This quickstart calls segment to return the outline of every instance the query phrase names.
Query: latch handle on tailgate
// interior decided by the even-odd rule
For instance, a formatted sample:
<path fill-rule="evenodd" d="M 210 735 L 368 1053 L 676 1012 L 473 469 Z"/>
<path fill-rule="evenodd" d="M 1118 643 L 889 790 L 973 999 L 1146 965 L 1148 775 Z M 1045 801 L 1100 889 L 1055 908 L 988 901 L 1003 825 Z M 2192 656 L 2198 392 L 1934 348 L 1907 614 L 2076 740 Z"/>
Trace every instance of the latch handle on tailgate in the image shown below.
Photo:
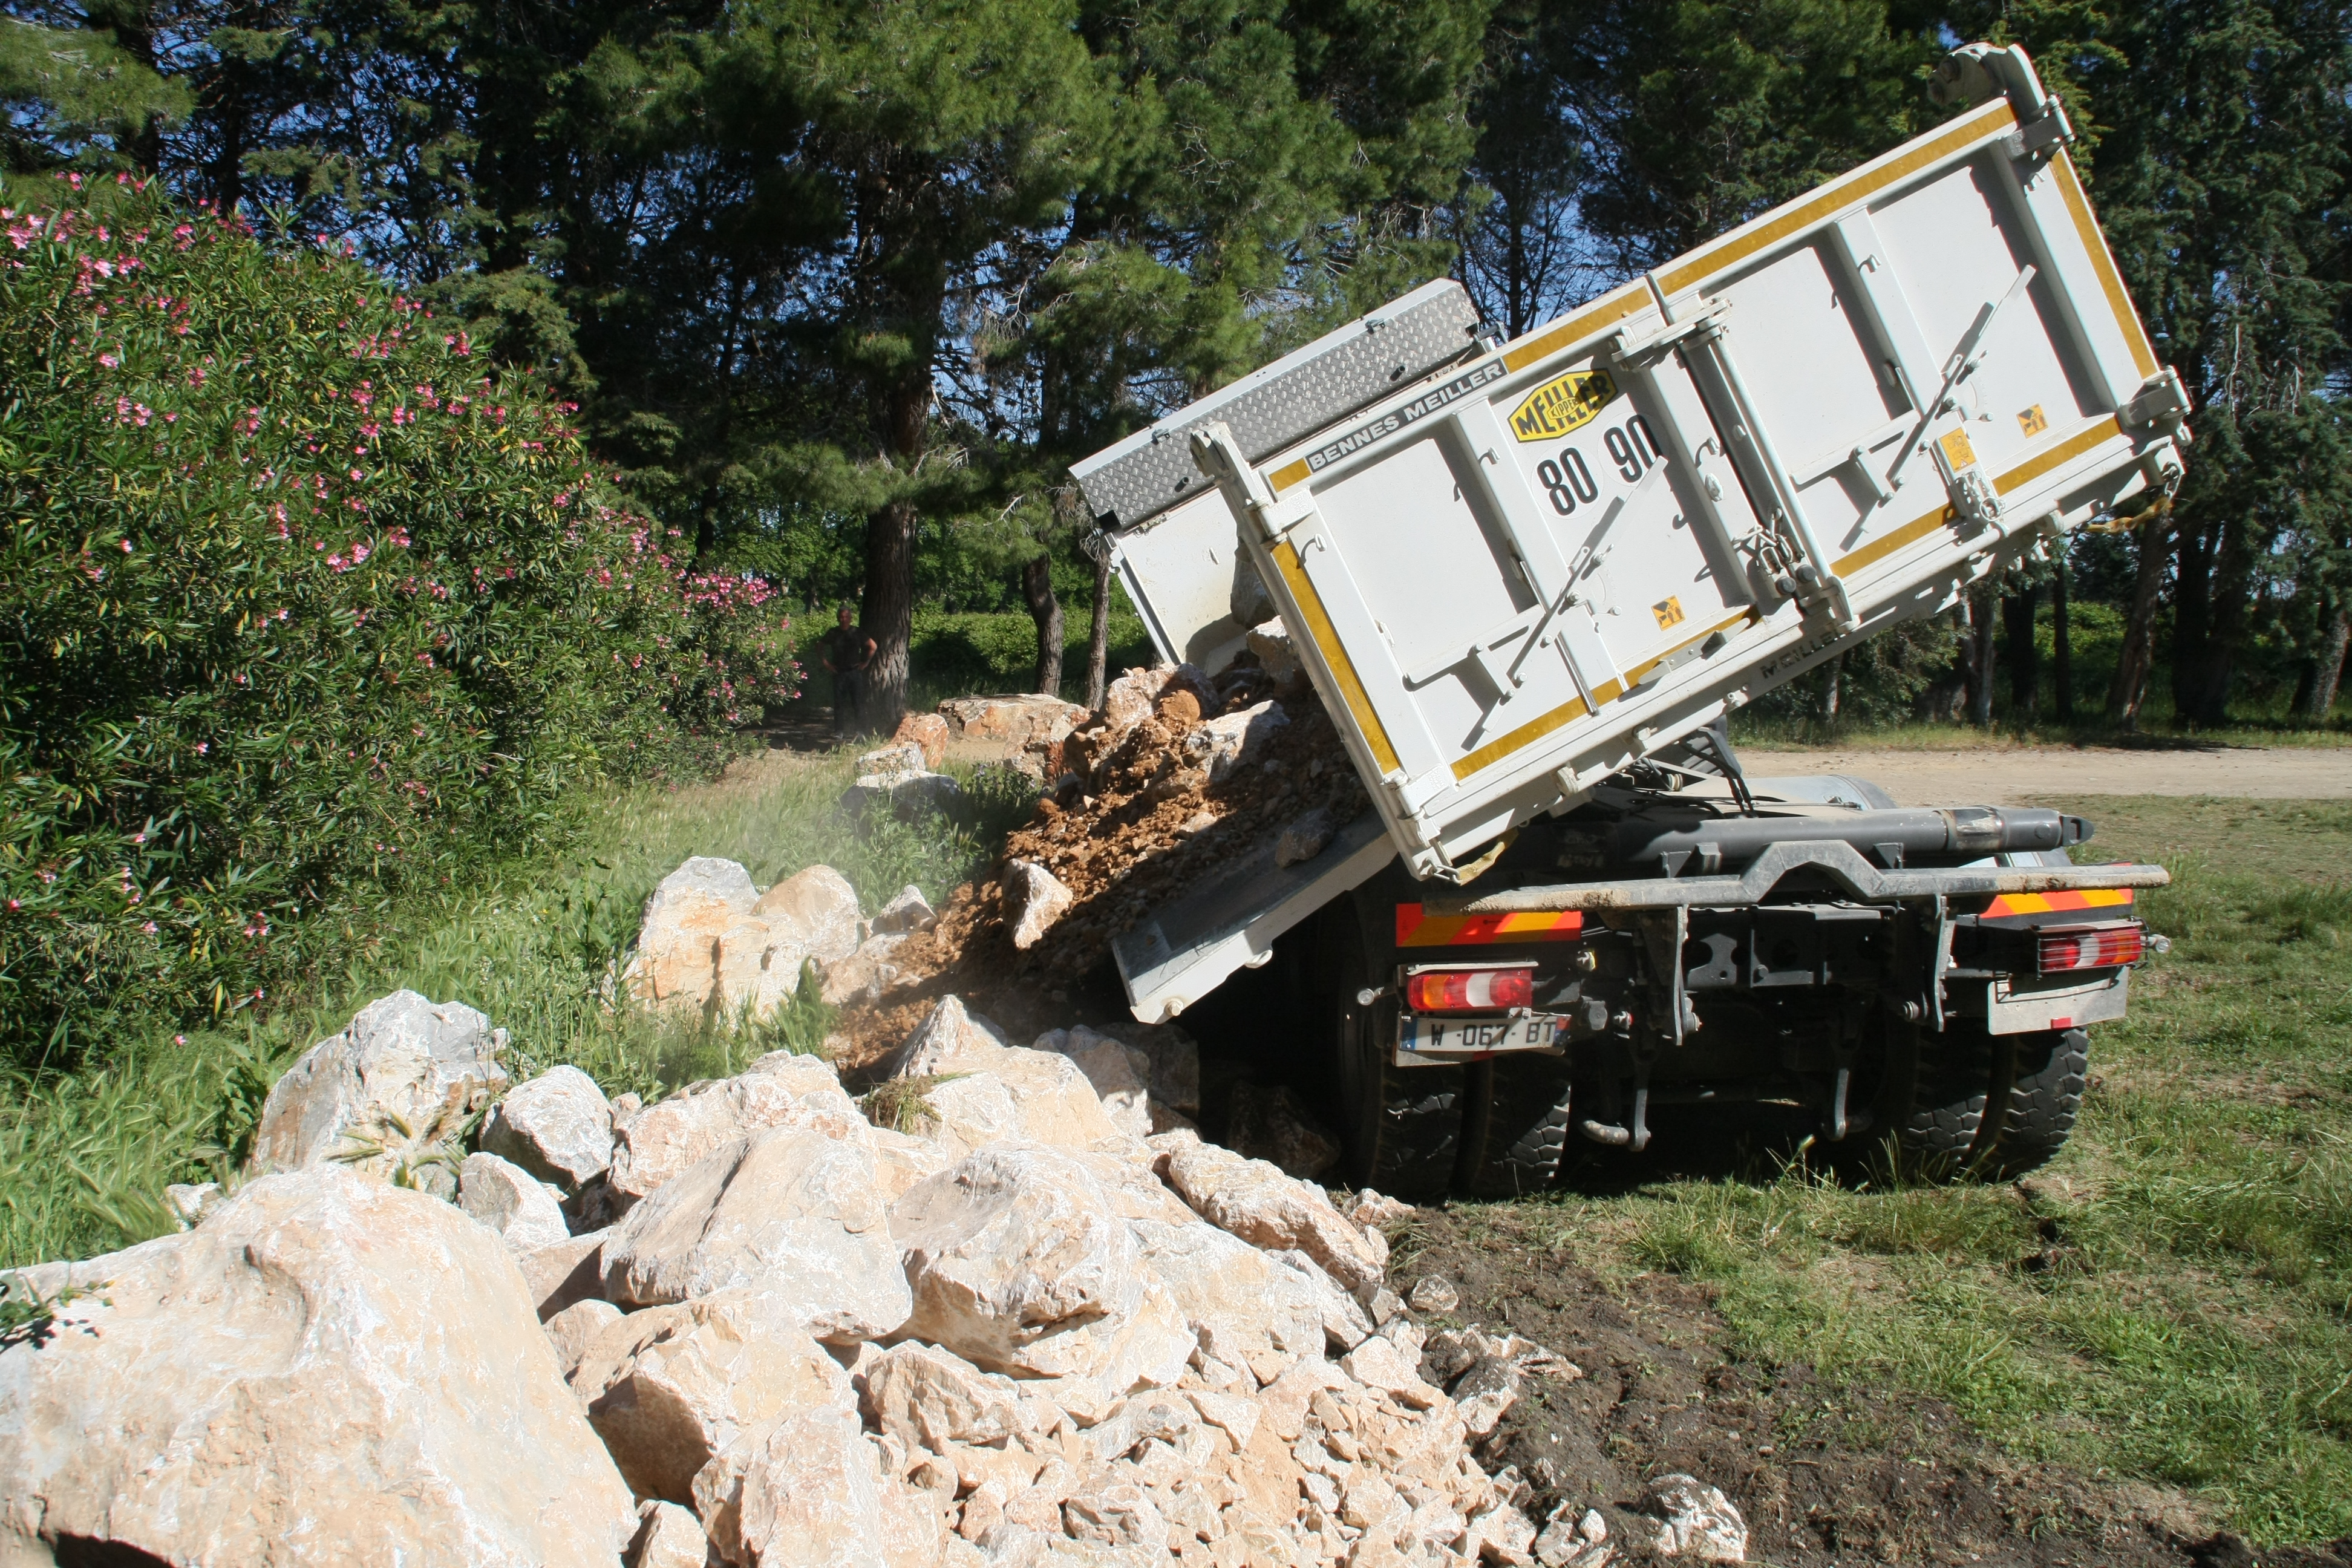
<path fill-rule="evenodd" d="M 1831 569 L 1830 558 L 1821 545 L 1800 499 L 1795 477 L 1782 461 L 1725 341 L 1728 329 L 1719 316 L 1714 316 L 1690 336 L 1685 353 L 1695 350 L 1713 370 L 1730 404 L 1729 435 L 1746 445 L 1756 467 L 1761 469 L 1779 514 L 1801 558 L 1796 579 L 1801 599 L 1826 609 L 1834 626 L 1843 633 L 1860 624 L 1843 582 Z"/>

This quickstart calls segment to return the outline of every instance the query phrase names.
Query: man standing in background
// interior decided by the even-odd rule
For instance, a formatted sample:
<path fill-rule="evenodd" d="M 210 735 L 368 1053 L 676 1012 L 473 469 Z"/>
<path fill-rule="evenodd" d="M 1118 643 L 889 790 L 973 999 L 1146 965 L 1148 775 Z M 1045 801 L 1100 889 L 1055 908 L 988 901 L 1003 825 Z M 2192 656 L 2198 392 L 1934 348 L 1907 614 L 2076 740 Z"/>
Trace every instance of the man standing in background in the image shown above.
<path fill-rule="evenodd" d="M 844 740 L 862 726 L 861 706 L 864 694 L 864 676 L 878 645 L 854 621 L 852 608 L 846 602 L 839 606 L 836 626 L 824 637 L 824 667 L 834 675 L 834 721 L 836 740 Z"/>

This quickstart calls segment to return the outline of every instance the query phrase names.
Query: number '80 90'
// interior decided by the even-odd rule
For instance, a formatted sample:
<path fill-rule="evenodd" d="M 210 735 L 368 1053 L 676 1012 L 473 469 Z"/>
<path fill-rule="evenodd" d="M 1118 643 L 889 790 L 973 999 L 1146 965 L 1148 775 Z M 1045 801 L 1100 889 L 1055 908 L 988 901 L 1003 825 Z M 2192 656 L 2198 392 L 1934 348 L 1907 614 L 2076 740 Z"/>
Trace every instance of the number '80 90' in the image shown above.
<path fill-rule="evenodd" d="M 1537 472 L 1557 513 L 1563 516 L 1572 515 L 1580 504 L 1595 502 L 1601 490 L 1581 451 L 1573 446 L 1563 448 L 1559 457 L 1538 463 Z M 1622 426 L 1605 429 L 1604 445 L 1621 477 L 1628 483 L 1638 479 L 1664 453 L 1645 418 L 1636 413 Z"/>

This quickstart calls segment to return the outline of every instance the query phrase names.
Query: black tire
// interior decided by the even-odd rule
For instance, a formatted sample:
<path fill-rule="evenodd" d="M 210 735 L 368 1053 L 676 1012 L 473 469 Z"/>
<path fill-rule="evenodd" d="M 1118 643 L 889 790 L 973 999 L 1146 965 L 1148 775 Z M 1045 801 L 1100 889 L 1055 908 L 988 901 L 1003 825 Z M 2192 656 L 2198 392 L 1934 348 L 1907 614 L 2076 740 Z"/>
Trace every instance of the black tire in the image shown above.
<path fill-rule="evenodd" d="M 1466 1068 L 1461 1155 L 1455 1173 L 1454 1189 L 1468 1195 L 1486 1199 L 1509 1199 L 1549 1189 L 1558 1178 L 1570 1127 L 1570 1088 L 1566 1064 L 1561 1058 L 1530 1053 L 1496 1058 Z"/>
<path fill-rule="evenodd" d="M 1341 1170 L 1350 1184 L 1416 1204 L 1447 1197 L 1460 1152 L 1466 1069 L 1457 1067 L 1397 1068 L 1392 1062 L 1398 1003 L 1391 994 L 1365 1005 L 1356 1001 L 1359 991 L 1387 985 L 1387 976 L 1375 977 L 1374 952 L 1353 900 L 1344 900 L 1325 910 L 1318 924 L 1314 969 L 1332 1045 L 1343 1154 Z"/>
<path fill-rule="evenodd" d="M 2045 1164 L 2063 1148 L 2077 1121 L 2086 1079 L 2088 1039 L 2084 1028 L 2065 1028 L 1999 1037 L 1995 1072 L 1999 1091 L 1990 1102 L 1985 1125 L 1979 1132 L 1979 1167 L 1989 1176 L 2010 1180 Z"/>
<path fill-rule="evenodd" d="M 1890 1026 L 1886 1074 L 1879 1102 L 1891 1115 L 1898 1154 L 1906 1173 L 1929 1179 L 2010 1179 L 2044 1164 L 2063 1147 L 2077 1121 L 2087 1066 L 2087 1034 L 2079 1028 L 1992 1037 L 1979 1020 L 1950 1019 L 1941 1035 Z"/>
<path fill-rule="evenodd" d="M 1949 1019 L 1941 1034 L 1889 1021 L 1885 1068 L 1877 1100 L 1882 1116 L 1890 1127 L 1901 1165 L 1906 1174 L 1933 1180 L 1952 1180 L 1969 1173 L 1979 1153 L 1988 1105 L 1998 1099 L 1996 1040 L 1973 1020 Z"/>

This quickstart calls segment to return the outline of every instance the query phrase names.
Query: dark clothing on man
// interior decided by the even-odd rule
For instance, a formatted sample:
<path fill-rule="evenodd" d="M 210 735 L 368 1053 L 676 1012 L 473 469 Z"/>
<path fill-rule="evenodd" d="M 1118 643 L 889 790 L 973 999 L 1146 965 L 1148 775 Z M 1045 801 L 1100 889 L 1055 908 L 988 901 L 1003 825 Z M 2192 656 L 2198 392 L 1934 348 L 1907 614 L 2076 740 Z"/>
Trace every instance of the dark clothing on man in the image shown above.
<path fill-rule="evenodd" d="M 869 639 L 861 626 L 835 626 L 821 639 L 834 673 L 835 727 L 837 738 L 846 736 L 861 725 L 866 671 L 869 660 Z"/>

